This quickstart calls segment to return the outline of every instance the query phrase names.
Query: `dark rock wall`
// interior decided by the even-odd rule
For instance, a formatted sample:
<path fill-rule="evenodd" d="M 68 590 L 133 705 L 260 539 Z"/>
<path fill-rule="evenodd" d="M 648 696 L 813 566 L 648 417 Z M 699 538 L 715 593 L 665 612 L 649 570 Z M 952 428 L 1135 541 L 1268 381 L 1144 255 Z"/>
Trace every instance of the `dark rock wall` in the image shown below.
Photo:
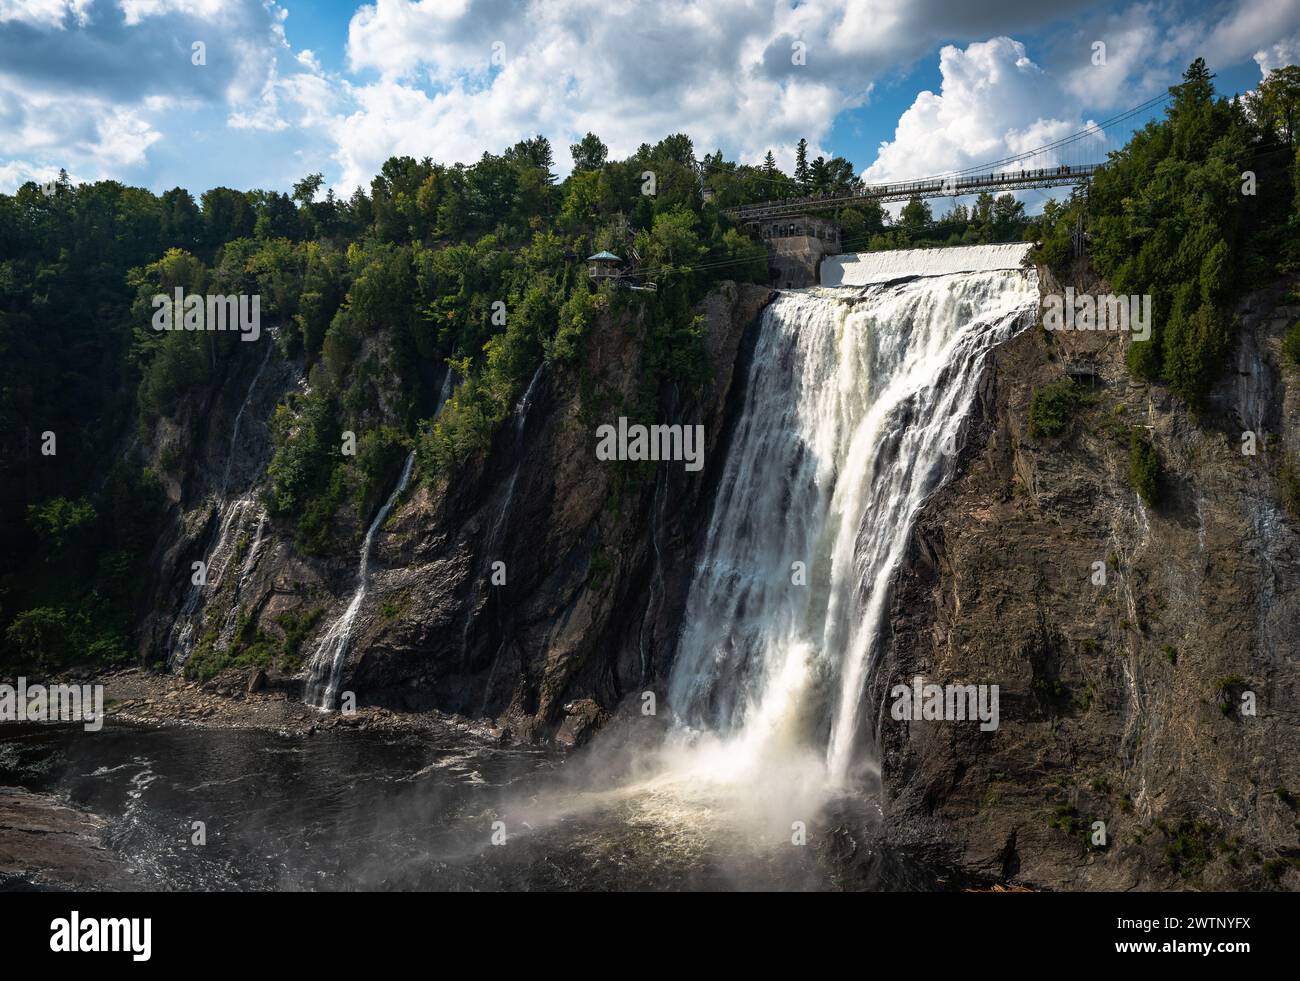
<path fill-rule="evenodd" d="M 1300 790 L 1300 523 L 1283 511 L 1278 473 L 1283 451 L 1300 452 L 1300 402 L 1296 375 L 1280 370 L 1279 339 L 1300 310 L 1280 305 L 1279 290 L 1255 294 L 1242 301 L 1238 370 L 1223 377 L 1199 421 L 1162 388 L 1135 383 L 1125 370 L 1126 339 L 1114 334 L 1026 331 L 999 350 L 986 372 L 960 477 L 928 503 L 917 524 L 911 554 L 895 585 L 892 648 L 875 673 L 870 697 L 886 706 L 890 686 L 922 674 L 928 681 L 999 684 L 1002 720 L 997 732 L 980 732 L 974 723 L 896 722 L 882 708 L 877 729 L 888 822 L 895 836 L 935 848 L 973 872 L 1055 888 L 1298 887 L 1296 790 Z M 1027 417 L 1034 388 L 1061 377 L 1074 369 L 1092 396 L 1059 441 L 1030 437 Z M 1164 468 L 1157 507 L 1144 506 L 1128 479 L 1129 426 L 1147 426 Z M 1242 455 L 1242 432 L 1261 428 L 1259 455 Z M 1075 286 L 1108 293 L 1081 262 Z M 1090 845 L 1094 821 L 1106 822 L 1107 845 Z M 1258 700 L 1254 718 L 1239 711 L 1246 690 Z M 1106 584 L 1092 584 L 1093 562 L 1106 562 Z M 1044 270 L 1043 293 L 1060 288 Z"/>
<path fill-rule="evenodd" d="M 367 606 L 382 607 L 386 596 L 403 612 L 387 621 L 369 616 L 355 642 L 353 684 L 361 695 L 401 707 L 433 707 L 496 720 L 510 738 L 533 739 L 551 736 L 571 712 L 592 712 L 585 699 L 608 711 L 629 694 L 658 689 L 671 655 L 692 558 L 720 460 L 732 387 L 742 371 L 741 343 L 772 293 L 762 287 L 726 285 L 704 303 L 712 378 L 700 393 L 661 392 L 661 422 L 705 426 L 705 469 L 691 474 L 679 463 L 658 464 L 632 484 L 630 466 L 596 460 L 596 426 L 615 422 L 635 401 L 641 354 L 637 333 L 629 323 L 601 322 L 588 342 L 582 385 L 574 372 L 546 370 L 539 380 L 521 432 L 504 425 L 495 451 L 477 469 L 418 493 L 393 523 L 380 546 L 377 567 L 390 570 L 377 576 Z M 493 563 L 504 562 L 505 585 L 492 584 Z"/>
<path fill-rule="evenodd" d="M 536 381 L 528 411 L 504 422 L 490 452 L 446 477 L 408 493 L 375 541 L 368 593 L 353 630 L 342 688 L 355 692 L 359 703 L 406 709 L 436 708 L 495 721 L 505 737 L 523 740 L 550 738 L 563 728 L 568 743 L 584 737 L 629 693 L 658 689 L 672 651 L 695 546 L 719 466 L 734 384 L 747 363 L 742 343 L 773 293 L 764 287 L 724 284 L 703 303 L 711 379 L 696 393 L 665 386 L 656 422 L 704 425 L 705 468 L 689 473 L 681 462 L 635 465 L 596 460 L 596 427 L 634 413 L 644 354 L 639 327 L 625 315 L 602 317 L 592 329 L 580 367 L 547 367 Z M 206 501 L 223 467 L 233 416 L 247 389 L 248 373 L 223 384 L 213 403 L 190 419 L 163 422 L 152 438 L 151 454 L 160 463 L 188 431 L 196 443 L 185 484 L 171 480 L 169 526 L 158 546 L 159 586 L 143 632 L 142 652 L 156 657 L 164 650 L 174 613 L 185 600 L 190 562 L 201 557 L 218 514 Z M 294 546 L 290 528 L 274 527 L 238 608 L 273 639 L 281 636 L 280 616 L 321 611 L 301 650 L 305 663 L 353 595 L 357 550 L 342 545 L 328 556 L 302 556 Z M 240 453 L 257 470 L 269 457 L 265 428 L 278 398 L 301 381 L 301 366 L 280 363 L 250 407 Z M 365 532 L 341 510 L 336 540 L 349 543 Z M 242 494 L 257 475 L 246 476 L 235 488 Z"/>

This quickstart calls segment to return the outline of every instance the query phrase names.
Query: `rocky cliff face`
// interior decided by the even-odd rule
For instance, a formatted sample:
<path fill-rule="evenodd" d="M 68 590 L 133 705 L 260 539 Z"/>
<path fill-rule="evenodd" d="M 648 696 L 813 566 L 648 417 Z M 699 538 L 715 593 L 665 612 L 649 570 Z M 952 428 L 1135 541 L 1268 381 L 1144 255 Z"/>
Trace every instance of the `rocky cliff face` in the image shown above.
<path fill-rule="evenodd" d="M 261 564 L 264 545 L 276 545 L 258 500 L 271 450 L 270 421 L 278 401 L 291 390 L 304 384 L 301 363 L 278 359 L 267 347 L 275 342 L 268 332 L 259 344 L 239 345 L 224 379 L 200 402 L 185 402 L 177 416 L 157 419 L 142 446 L 146 464 L 160 477 L 167 502 L 165 523 L 149 564 L 158 571 L 141 613 L 139 653 L 145 661 L 166 660 L 176 642 L 177 612 L 189 608 L 196 643 L 207 619 L 224 629 L 230 614 L 238 609 L 241 598 L 234 589 L 243 566 Z M 212 589 L 192 590 L 193 562 L 206 561 L 211 568 Z M 254 556 L 248 554 L 256 536 L 258 540 Z"/>
<path fill-rule="evenodd" d="M 893 597 L 893 646 L 874 677 L 871 698 L 886 705 L 890 686 L 920 675 L 933 682 L 999 684 L 1002 720 L 996 732 L 980 732 L 973 723 L 897 722 L 882 711 L 877 729 L 890 835 L 937 851 L 971 872 L 1053 888 L 1300 887 L 1297 793 L 1300 789 L 1300 522 L 1283 512 L 1280 472 L 1284 455 L 1300 452 L 1300 379 L 1280 368 L 1279 339 L 1300 309 L 1282 304 L 1281 288 L 1244 298 L 1236 370 L 1222 378 L 1199 421 L 1160 388 L 1131 381 L 1124 364 L 1128 339 L 1115 334 L 1026 331 L 999 350 L 986 373 L 957 479 L 927 503 Z M 1033 391 L 1073 372 L 1087 394 L 1068 432 L 1059 439 L 1034 439 L 1027 423 Z M 1158 505 L 1146 506 L 1128 480 L 1129 428 L 1147 431 L 1163 465 Z M 1074 271 L 1075 288 L 1108 293 L 1083 262 Z M 1257 435 L 1257 456 L 1241 452 L 1246 430 Z M 1106 845 L 1091 844 L 1097 821 L 1105 823 Z M 1059 292 L 1060 285 L 1043 269 L 1043 292 Z M 1095 583 L 1098 562 L 1105 563 L 1105 583 Z M 1253 692 L 1256 715 L 1245 714 Z"/>
<path fill-rule="evenodd" d="M 1297 799 L 1300 795 L 1297 656 L 1300 637 L 1300 524 L 1282 509 L 1281 460 L 1300 457 L 1300 383 L 1280 367 L 1279 337 L 1300 311 L 1284 305 L 1280 289 L 1244 299 L 1235 372 L 1222 378 L 1203 417 L 1195 419 L 1162 389 L 1133 382 L 1124 366 L 1127 339 L 1113 334 L 1024 332 L 994 353 L 962 449 L 958 478 L 926 503 L 892 596 L 892 642 L 871 681 L 888 837 L 974 875 L 1052 888 L 1300 887 Z M 692 474 L 679 463 L 644 468 L 596 461 L 595 430 L 635 403 L 644 352 L 636 322 L 608 318 L 593 330 L 582 366 L 543 369 L 522 409 L 502 426 L 491 451 L 454 474 L 407 494 L 377 537 L 368 592 L 352 634 L 342 684 L 364 704 L 447 711 L 492 721 L 504 738 L 579 744 L 625 701 L 662 688 L 677 637 L 690 576 L 744 386 L 755 320 L 772 293 L 760 287 L 725 285 L 704 304 L 712 378 L 699 392 L 660 391 L 660 421 L 705 426 L 705 468 Z M 272 360 L 266 379 L 249 395 L 235 474 L 223 471 L 235 417 L 256 363 L 245 364 L 193 418 L 161 424 L 149 450 L 162 471 L 187 432 L 200 434 L 186 484 L 171 482 L 173 525 L 157 549 L 161 585 L 145 624 L 144 652 L 166 650 L 174 612 L 185 604 L 189 561 L 205 554 L 229 510 L 205 502 L 229 479 L 227 498 L 254 497 L 269 451 L 266 425 L 277 399 L 302 382 L 301 366 Z M 352 596 L 356 550 L 313 558 L 297 552 L 284 529 L 259 525 L 250 511 L 236 562 L 243 574 L 203 600 L 221 624 L 242 623 L 282 640 L 288 623 L 306 624 L 300 647 L 306 659 Z M 927 681 L 998 684 L 1001 726 L 893 721 L 887 711 L 889 688 L 921 674 Z M 1027 421 L 1033 392 L 1071 372 L 1086 394 L 1067 434 L 1051 439 L 1031 437 Z M 1163 466 L 1158 505 L 1145 505 L 1129 481 L 1129 433 L 1136 426 L 1149 435 Z M 1077 289 L 1108 293 L 1083 263 L 1072 274 Z M 340 516 L 338 540 L 357 540 L 365 529 Z M 1256 432 L 1257 455 L 1241 453 L 1245 431 Z M 1091 843 L 1097 821 L 1105 823 L 1106 844 Z M 1041 269 L 1044 293 L 1061 286 Z M 302 675 L 271 681 L 293 689 Z"/>
<path fill-rule="evenodd" d="M 359 703 L 414 710 L 434 708 L 494 720 L 505 738 L 579 743 L 631 692 L 658 691 L 672 648 L 694 547 L 717 473 L 733 386 L 747 364 L 742 342 L 771 293 L 765 288 L 724 284 L 703 303 L 711 377 L 698 392 L 661 391 L 658 421 L 705 427 L 705 468 L 689 473 L 680 462 L 645 466 L 596 460 L 596 426 L 617 421 L 637 400 L 645 333 L 627 316 L 602 319 L 588 338 L 582 366 L 542 369 L 512 418 L 503 425 L 490 452 L 445 478 L 407 494 L 377 537 L 367 595 L 351 635 L 341 689 L 355 691 Z M 357 577 L 354 549 L 323 558 L 300 555 L 284 529 L 266 527 L 260 540 L 250 518 L 234 563 L 244 572 L 236 595 L 229 576 L 206 594 L 196 618 L 207 624 L 229 621 L 281 641 L 287 623 L 310 623 L 300 649 L 307 661 L 331 623 L 347 607 Z M 203 501 L 218 488 L 219 459 L 228 445 L 242 385 L 230 379 L 219 396 L 188 486 L 172 483 L 173 524 L 159 548 L 160 583 L 157 610 L 146 622 L 144 653 L 166 651 L 174 612 L 185 607 L 190 560 L 211 552 L 226 511 Z M 277 363 L 272 376 L 248 402 L 256 422 L 240 438 L 248 472 L 224 495 L 229 500 L 252 486 L 267 457 L 265 429 L 276 400 L 300 381 L 301 366 Z M 154 460 L 165 459 L 169 431 L 182 425 L 162 424 L 151 446 Z M 355 522 L 336 529 L 339 541 L 358 539 Z"/>
<path fill-rule="evenodd" d="M 377 563 L 390 570 L 376 578 L 372 593 L 380 615 L 367 617 L 354 646 L 353 685 L 365 696 L 404 708 L 431 707 L 496 720 L 510 739 L 537 739 L 554 733 L 563 744 L 579 741 L 629 693 L 658 689 L 672 646 L 693 549 L 717 467 L 732 383 L 743 373 L 742 339 L 771 293 L 764 288 L 726 285 L 706 302 L 707 346 L 713 377 L 698 395 L 662 391 L 661 420 L 705 427 L 706 467 L 692 474 L 679 463 L 661 464 L 638 483 L 630 482 L 628 465 L 597 462 L 595 427 L 614 422 L 634 402 L 642 348 L 634 323 L 604 323 L 589 341 L 581 386 L 575 373 L 539 375 L 528 407 L 502 429 L 493 452 L 468 471 L 418 493 L 393 522 Z"/>

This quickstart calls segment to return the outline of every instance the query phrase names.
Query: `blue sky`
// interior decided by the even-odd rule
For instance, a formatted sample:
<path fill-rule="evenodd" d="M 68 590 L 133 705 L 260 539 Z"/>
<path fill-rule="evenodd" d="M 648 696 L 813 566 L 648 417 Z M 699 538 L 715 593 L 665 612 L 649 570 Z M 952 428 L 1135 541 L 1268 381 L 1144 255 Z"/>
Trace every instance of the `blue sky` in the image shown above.
<path fill-rule="evenodd" d="M 590 129 L 601 135 L 617 158 L 677 130 L 691 135 L 699 152 L 720 148 L 730 157 L 756 163 L 770 147 L 787 168 L 801 136 L 818 152 L 847 156 L 871 179 L 891 180 L 961 168 L 1041 145 L 1162 92 L 1196 54 L 1207 57 L 1222 92 L 1247 91 L 1268 69 L 1295 61 L 1300 42 L 1300 0 L 1108 3 L 1059 0 L 1041 10 L 1002 0 L 974 4 L 931 0 L 543 0 L 382 0 L 366 5 L 327 0 L 0 0 L 0 192 L 65 168 L 77 179 L 113 178 L 159 190 L 180 184 L 198 192 L 215 185 L 288 189 L 294 180 L 317 170 L 342 193 L 369 178 L 394 153 L 465 163 L 538 131 L 551 138 L 561 174 L 569 169 L 568 145 Z M 1099 139 L 1075 155 L 1102 157 L 1108 144 Z M 203 64 L 194 64 L 195 43 L 203 44 Z"/>

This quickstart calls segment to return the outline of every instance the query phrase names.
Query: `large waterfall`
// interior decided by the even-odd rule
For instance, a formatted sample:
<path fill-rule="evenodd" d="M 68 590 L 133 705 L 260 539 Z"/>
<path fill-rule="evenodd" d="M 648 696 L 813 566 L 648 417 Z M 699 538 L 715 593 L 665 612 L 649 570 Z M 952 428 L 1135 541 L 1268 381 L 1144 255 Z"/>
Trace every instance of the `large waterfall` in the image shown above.
<path fill-rule="evenodd" d="M 993 246 L 854 257 L 826 260 L 837 287 L 783 293 L 763 312 L 743 406 L 725 463 L 700 563 L 695 572 L 669 688 L 670 704 L 681 725 L 714 734 L 727 745 L 728 769 L 741 757 L 766 758 L 810 750 L 823 761 L 830 783 L 842 783 L 862 759 L 867 675 L 887 638 L 889 584 L 900 563 L 918 507 L 953 473 L 961 433 L 987 353 L 1031 320 L 1038 301 L 1035 274 L 1019 268 L 1026 246 Z"/>

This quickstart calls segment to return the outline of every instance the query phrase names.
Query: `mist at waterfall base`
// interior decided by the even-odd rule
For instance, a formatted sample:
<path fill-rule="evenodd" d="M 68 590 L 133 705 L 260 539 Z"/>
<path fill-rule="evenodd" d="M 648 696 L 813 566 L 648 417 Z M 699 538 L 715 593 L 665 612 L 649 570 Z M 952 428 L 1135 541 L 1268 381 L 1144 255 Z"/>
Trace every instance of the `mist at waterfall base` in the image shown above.
<path fill-rule="evenodd" d="M 139 885 L 153 888 L 428 889 L 954 888 L 961 884 L 948 872 L 883 840 L 872 747 L 877 706 L 863 705 L 865 684 L 887 634 L 888 590 L 918 508 L 951 474 L 986 354 L 1029 322 L 1038 299 L 1033 273 L 1018 269 L 1023 247 L 1005 245 L 912 256 L 906 278 L 863 257 L 835 268 L 837 286 L 779 294 L 762 315 L 738 415 L 688 596 L 680 640 L 657 716 L 641 717 L 633 700 L 591 744 L 565 757 L 546 749 L 497 746 L 462 729 L 397 737 L 336 730 L 305 739 L 258 732 L 164 730 L 145 733 L 108 726 L 96 740 L 52 728 L 34 729 L 17 751 L 59 759 L 40 783 L 112 818 L 111 838 Z M 192 848 L 183 832 L 195 818 L 208 821 L 208 845 Z M 792 583 L 793 562 L 804 562 L 806 585 Z M 496 826 L 507 833 L 505 845 L 492 844 Z"/>

